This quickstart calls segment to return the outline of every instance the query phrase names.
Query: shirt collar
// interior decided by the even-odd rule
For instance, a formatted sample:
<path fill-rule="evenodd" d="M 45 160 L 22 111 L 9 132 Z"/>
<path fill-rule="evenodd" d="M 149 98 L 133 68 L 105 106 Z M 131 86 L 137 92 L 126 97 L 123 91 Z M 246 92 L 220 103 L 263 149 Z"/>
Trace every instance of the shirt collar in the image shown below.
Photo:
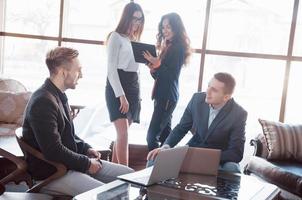
<path fill-rule="evenodd" d="M 56 86 L 52 81 L 48 78 L 46 81 L 51 85 L 58 95 L 62 103 L 65 104 L 68 102 L 68 99 L 65 93 L 64 93 L 58 88 Z"/>
<path fill-rule="evenodd" d="M 211 111 L 215 111 L 219 112 L 224 106 L 225 104 L 222 105 L 217 108 L 215 108 L 210 104 L 209 103 L 209 107 Z"/>

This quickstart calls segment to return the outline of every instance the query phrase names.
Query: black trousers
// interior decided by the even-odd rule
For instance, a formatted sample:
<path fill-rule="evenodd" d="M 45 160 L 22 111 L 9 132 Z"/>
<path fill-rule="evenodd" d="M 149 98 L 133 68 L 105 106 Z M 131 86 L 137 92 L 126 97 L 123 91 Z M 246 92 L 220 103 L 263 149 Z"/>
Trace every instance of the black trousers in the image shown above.
<path fill-rule="evenodd" d="M 148 147 L 149 151 L 150 151 L 163 145 L 164 142 L 171 132 L 171 128 L 172 114 L 176 106 L 177 102 L 176 102 L 169 100 L 154 100 L 154 109 L 151 120 L 148 130 L 147 135 L 147 139 Z"/>

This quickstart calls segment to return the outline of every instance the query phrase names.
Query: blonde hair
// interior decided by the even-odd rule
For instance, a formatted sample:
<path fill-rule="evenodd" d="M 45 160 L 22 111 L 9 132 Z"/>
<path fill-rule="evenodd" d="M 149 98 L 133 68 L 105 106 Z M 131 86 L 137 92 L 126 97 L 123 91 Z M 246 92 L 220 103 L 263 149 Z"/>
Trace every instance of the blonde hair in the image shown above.
<path fill-rule="evenodd" d="M 62 65 L 70 63 L 74 58 L 78 57 L 79 53 L 77 50 L 71 48 L 65 47 L 56 47 L 48 52 L 46 56 L 46 60 L 45 61 L 47 66 L 50 73 L 51 74 L 56 73 L 57 68 Z"/>

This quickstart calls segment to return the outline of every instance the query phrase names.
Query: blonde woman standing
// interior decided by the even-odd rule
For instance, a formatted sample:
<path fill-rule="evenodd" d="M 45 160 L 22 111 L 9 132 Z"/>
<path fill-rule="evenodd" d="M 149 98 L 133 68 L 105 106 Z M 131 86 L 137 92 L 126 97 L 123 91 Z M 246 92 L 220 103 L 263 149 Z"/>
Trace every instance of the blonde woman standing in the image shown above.
<path fill-rule="evenodd" d="M 139 123 L 140 119 L 140 111 L 141 107 L 140 102 L 140 89 L 138 73 L 139 64 L 135 62 L 131 45 L 131 41 L 139 41 L 144 25 L 144 14 L 140 5 L 131 1 L 125 6 L 120 20 L 116 29 L 109 34 L 107 42 L 107 53 L 108 57 L 106 93 L 105 92 L 107 106 L 109 113 L 110 119 L 113 123 L 116 129 L 117 135 L 113 148 L 112 162 L 122 164 L 128 166 L 128 129 L 132 122 Z"/>

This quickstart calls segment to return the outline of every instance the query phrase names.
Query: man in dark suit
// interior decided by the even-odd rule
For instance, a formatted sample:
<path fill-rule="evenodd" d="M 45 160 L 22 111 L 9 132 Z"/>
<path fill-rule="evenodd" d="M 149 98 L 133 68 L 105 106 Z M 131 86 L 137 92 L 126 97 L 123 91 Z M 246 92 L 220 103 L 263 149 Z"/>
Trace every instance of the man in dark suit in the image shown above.
<path fill-rule="evenodd" d="M 23 129 L 23 137 L 26 142 L 36 149 L 42 152 L 46 159 L 64 164 L 68 170 L 67 174 L 60 178 L 53 181 L 49 184 L 42 188 L 42 192 L 51 193 L 52 192 L 74 196 L 78 194 L 102 185 L 105 182 L 113 181 L 119 175 L 134 171 L 127 167 L 100 160 L 100 153 L 92 148 L 75 134 L 74 127 L 67 97 L 65 93 L 66 89 L 75 89 L 78 81 L 82 77 L 81 66 L 78 57 L 78 51 L 70 48 L 58 47 L 48 52 L 46 62 L 50 75 L 42 86 L 38 90 L 34 92 L 26 108 Z M 26 160 L 29 165 L 29 170 L 35 180 L 39 180 L 44 179 L 53 173 L 54 169 L 46 163 L 30 155 L 26 155 Z"/>
<path fill-rule="evenodd" d="M 245 128 L 247 116 L 247 112 L 240 106 L 236 103 L 232 97 L 235 85 L 235 80 L 229 73 L 218 73 L 210 80 L 206 93 L 195 93 L 189 103 L 178 125 L 173 130 L 162 147 L 151 151 L 148 155 L 148 160 L 154 160 L 159 151 L 165 148 L 173 147 L 186 135 L 189 130 L 193 129 L 194 133 L 191 139 L 189 140 L 188 145 L 192 147 L 197 147 L 221 149 L 222 150 L 220 165 L 221 170 L 225 170 L 235 172 L 240 172 L 240 168 L 238 163 L 242 160 L 244 151 L 245 135 Z"/>

